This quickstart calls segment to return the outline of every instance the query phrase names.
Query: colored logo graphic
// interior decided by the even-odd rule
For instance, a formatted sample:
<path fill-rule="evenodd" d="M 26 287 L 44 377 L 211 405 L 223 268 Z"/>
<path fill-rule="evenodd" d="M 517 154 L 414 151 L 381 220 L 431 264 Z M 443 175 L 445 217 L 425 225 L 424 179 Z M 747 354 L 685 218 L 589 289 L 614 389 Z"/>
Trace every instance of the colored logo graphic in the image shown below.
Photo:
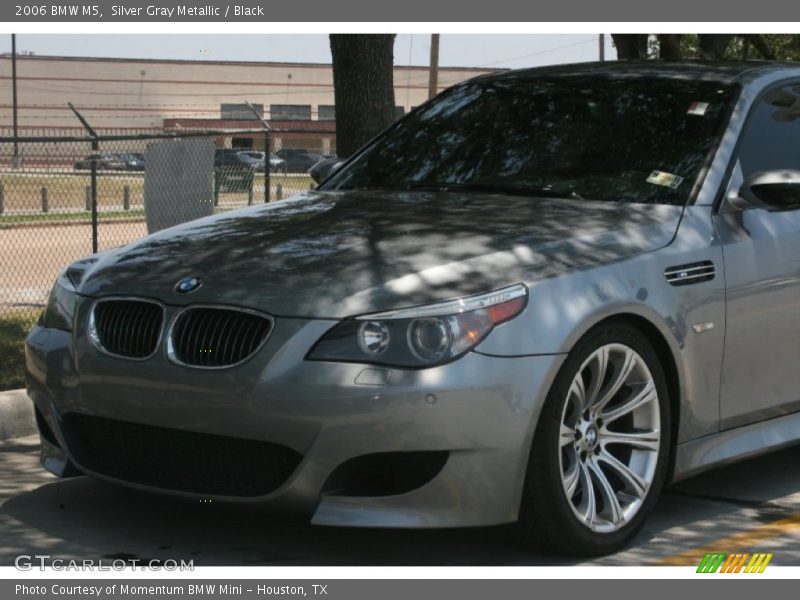
<path fill-rule="evenodd" d="M 202 281 L 196 277 L 185 277 L 176 284 L 175 289 L 176 292 L 183 294 L 189 293 L 196 290 L 202 285 Z"/>
<path fill-rule="evenodd" d="M 756 553 L 752 554 L 744 553 L 736 553 L 732 554 L 720 553 L 707 553 L 700 563 L 696 571 L 698 573 L 763 573 L 773 556 L 773 553 Z"/>

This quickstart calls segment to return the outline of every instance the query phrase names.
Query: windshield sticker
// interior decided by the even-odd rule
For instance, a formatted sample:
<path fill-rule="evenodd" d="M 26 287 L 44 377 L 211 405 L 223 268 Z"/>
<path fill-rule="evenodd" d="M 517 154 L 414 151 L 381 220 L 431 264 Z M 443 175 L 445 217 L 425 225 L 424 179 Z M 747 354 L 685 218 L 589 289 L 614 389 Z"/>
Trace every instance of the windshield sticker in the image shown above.
<path fill-rule="evenodd" d="M 709 107 L 709 103 L 705 102 L 691 102 L 688 110 L 686 114 L 697 116 L 703 116 L 706 112 Z"/>
<path fill-rule="evenodd" d="M 683 181 L 683 177 L 674 174 L 655 170 L 647 178 L 646 182 L 653 184 L 671 188 L 672 189 L 677 189 Z"/>

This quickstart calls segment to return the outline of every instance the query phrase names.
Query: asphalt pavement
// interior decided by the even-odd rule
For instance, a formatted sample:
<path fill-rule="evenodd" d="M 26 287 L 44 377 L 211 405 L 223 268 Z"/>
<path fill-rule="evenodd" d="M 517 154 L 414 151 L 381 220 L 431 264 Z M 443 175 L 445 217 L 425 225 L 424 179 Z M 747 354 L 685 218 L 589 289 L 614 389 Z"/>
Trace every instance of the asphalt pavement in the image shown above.
<path fill-rule="evenodd" d="M 11 565 L 19 554 L 46 554 L 66 560 L 136 558 L 143 561 L 153 559 L 193 559 L 195 566 L 250 565 L 476 565 L 480 566 L 577 564 L 580 560 L 539 553 L 516 544 L 507 527 L 495 527 L 448 530 L 385 530 L 318 527 L 301 520 L 276 517 L 255 506 L 201 503 L 131 491 L 84 477 L 60 480 L 45 472 L 38 464 L 38 437 L 28 437 L 0 442 L 0 565 Z M 696 564 L 705 552 L 773 552 L 772 565 L 800 565 L 800 447 L 793 448 L 707 473 L 667 489 L 646 527 L 625 551 L 587 563 L 618 565 Z"/>

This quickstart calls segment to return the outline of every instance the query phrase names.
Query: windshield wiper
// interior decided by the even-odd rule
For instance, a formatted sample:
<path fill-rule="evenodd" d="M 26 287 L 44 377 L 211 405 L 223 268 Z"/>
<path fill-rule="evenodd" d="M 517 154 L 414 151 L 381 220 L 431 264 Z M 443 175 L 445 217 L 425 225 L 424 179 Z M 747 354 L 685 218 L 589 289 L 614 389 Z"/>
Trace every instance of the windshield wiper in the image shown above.
<path fill-rule="evenodd" d="M 570 199 L 584 199 L 581 195 L 573 191 L 555 190 L 547 186 L 519 186 L 495 183 L 469 183 L 424 181 L 425 182 L 412 182 L 406 187 L 411 190 L 456 191 L 478 192 L 497 193 L 516 196 L 550 197 Z"/>

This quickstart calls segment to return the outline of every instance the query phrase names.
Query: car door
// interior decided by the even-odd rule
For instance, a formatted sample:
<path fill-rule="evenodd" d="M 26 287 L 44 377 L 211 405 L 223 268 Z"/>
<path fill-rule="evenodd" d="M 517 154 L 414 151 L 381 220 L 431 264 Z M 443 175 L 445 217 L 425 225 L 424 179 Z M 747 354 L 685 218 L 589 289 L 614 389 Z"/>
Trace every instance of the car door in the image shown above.
<path fill-rule="evenodd" d="M 727 429 L 800 410 L 800 209 L 772 210 L 752 207 L 740 211 L 726 210 L 724 206 L 714 218 L 716 230 L 723 244 L 726 291 L 726 330 L 720 401 L 721 428 Z M 736 150 L 735 161 L 726 193 L 735 192 L 744 180 L 756 172 L 779 169 L 800 169 L 800 83 L 780 85 L 765 92 L 753 106 Z"/>

